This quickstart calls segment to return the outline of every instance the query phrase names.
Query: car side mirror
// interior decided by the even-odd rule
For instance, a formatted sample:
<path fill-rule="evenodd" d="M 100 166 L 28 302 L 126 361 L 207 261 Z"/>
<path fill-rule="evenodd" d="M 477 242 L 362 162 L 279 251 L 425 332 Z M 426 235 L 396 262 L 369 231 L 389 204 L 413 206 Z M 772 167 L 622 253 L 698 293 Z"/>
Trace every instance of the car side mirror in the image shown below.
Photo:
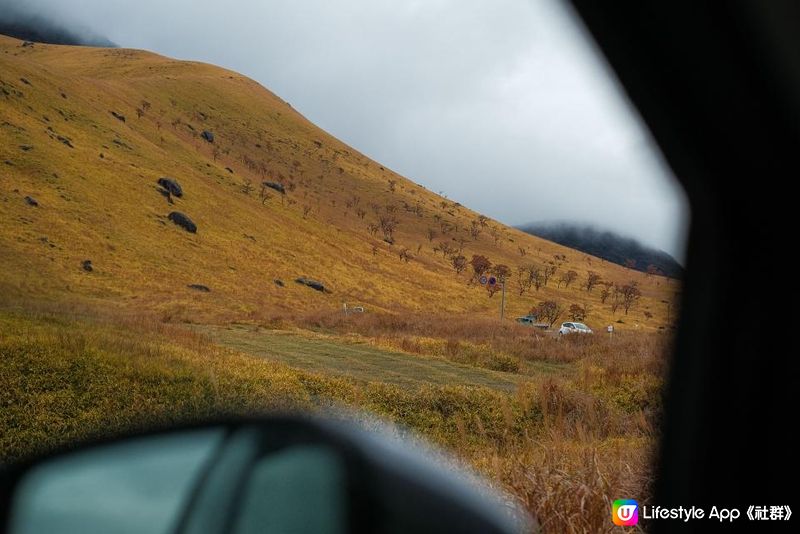
<path fill-rule="evenodd" d="M 526 523 L 525 518 L 467 474 L 442 467 L 422 451 L 342 421 L 289 417 L 275 417 L 261 420 L 216 423 L 122 438 L 69 451 L 5 471 L 1 480 L 0 520 L 9 534 L 74 533 L 174 533 L 178 534 L 221 533 L 249 534 L 275 532 L 335 534 L 351 532 L 449 532 L 512 533 Z"/>

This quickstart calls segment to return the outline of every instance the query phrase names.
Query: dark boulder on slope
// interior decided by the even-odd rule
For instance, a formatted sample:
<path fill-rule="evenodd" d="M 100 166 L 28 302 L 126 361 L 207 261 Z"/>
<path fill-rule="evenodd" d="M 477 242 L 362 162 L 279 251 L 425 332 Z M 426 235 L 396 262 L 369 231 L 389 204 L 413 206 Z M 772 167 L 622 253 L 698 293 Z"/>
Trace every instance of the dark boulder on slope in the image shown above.
<path fill-rule="evenodd" d="M 330 290 L 321 282 L 304 277 L 300 277 L 295 280 L 296 284 L 297 283 L 311 288 L 317 291 L 324 292 L 330 292 Z"/>
<path fill-rule="evenodd" d="M 284 194 L 286 193 L 284 185 L 280 183 L 267 181 L 262 182 L 263 187 L 264 186 L 272 189 L 279 192 L 279 193 Z"/>
<path fill-rule="evenodd" d="M 211 292 L 210 288 L 204 285 L 200 284 L 189 284 L 187 287 L 191 289 L 203 292 Z"/>
<path fill-rule="evenodd" d="M 160 177 L 157 182 L 164 190 L 168 192 L 173 196 L 180 198 L 183 196 L 182 188 L 176 180 L 166 177 Z"/>
<path fill-rule="evenodd" d="M 182 213 L 178 212 L 172 212 L 168 215 L 168 219 L 177 225 L 180 226 L 190 233 L 197 233 L 197 226 L 189 217 Z"/>
<path fill-rule="evenodd" d="M 207 130 L 205 130 L 201 133 L 201 137 L 205 140 L 210 143 L 214 143 L 214 141 L 215 137 L 213 133 Z"/>

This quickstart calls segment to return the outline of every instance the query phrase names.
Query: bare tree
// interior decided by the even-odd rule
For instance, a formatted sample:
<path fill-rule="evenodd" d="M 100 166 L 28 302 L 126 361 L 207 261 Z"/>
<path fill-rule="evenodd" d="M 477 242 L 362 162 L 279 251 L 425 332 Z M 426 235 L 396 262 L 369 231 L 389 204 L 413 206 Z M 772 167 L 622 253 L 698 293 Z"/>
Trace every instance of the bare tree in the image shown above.
<path fill-rule="evenodd" d="M 501 282 L 505 282 L 511 273 L 511 269 L 507 265 L 503 264 L 499 264 L 494 267 L 493 271 L 495 275 Z"/>
<path fill-rule="evenodd" d="M 491 268 L 492 264 L 490 260 L 486 257 L 482 255 L 473 255 L 469 263 L 473 270 L 473 275 L 472 280 L 477 280 Z"/>
<path fill-rule="evenodd" d="M 473 239 L 477 239 L 479 236 L 481 232 L 481 228 L 479 222 L 476 220 L 474 220 L 470 222 L 470 234 Z"/>
<path fill-rule="evenodd" d="M 544 279 L 541 268 L 533 264 L 527 264 L 518 268 L 517 273 L 517 279 L 519 294 L 522 295 L 533 286 L 538 291 L 544 283 Z"/>
<path fill-rule="evenodd" d="M 495 245 L 497 245 L 502 235 L 496 228 L 492 227 L 490 230 L 490 235 L 492 238 Z"/>
<path fill-rule="evenodd" d="M 563 307 L 557 302 L 553 300 L 546 300 L 548 301 L 543 301 L 530 312 L 531 314 L 536 316 L 538 321 L 545 321 L 550 328 L 555 324 L 563 312 Z"/>
<path fill-rule="evenodd" d="M 611 307 L 612 313 L 616 314 L 617 310 L 622 306 L 623 298 L 621 288 L 618 284 L 614 284 L 612 288 L 611 297 Z"/>
<path fill-rule="evenodd" d="M 605 285 L 602 291 L 600 296 L 601 302 L 602 303 L 604 304 L 610 295 L 611 294 L 609 285 Z"/>
<path fill-rule="evenodd" d="M 621 287 L 622 305 L 627 316 L 630 309 L 638 302 L 642 295 L 641 291 L 638 287 L 638 283 L 634 281 L 630 281 L 629 283 Z"/>
<path fill-rule="evenodd" d="M 518 251 L 521 257 L 524 257 L 528 252 L 529 251 L 525 248 L 521 246 L 518 246 Z"/>
<path fill-rule="evenodd" d="M 384 241 L 390 244 L 394 244 L 394 232 L 396 228 L 399 223 L 395 217 L 391 215 L 383 215 L 379 217 L 379 226 L 384 236 Z"/>
<path fill-rule="evenodd" d="M 447 241 L 441 241 L 434 249 L 434 251 L 441 251 L 444 258 L 450 258 L 456 254 L 456 249 L 450 245 Z"/>
<path fill-rule="evenodd" d="M 252 181 L 248 178 L 249 179 L 245 179 L 241 187 L 241 189 L 244 194 L 249 196 L 252 191 L 254 190 L 254 186 L 252 185 Z"/>
<path fill-rule="evenodd" d="M 585 320 L 587 313 L 587 309 L 577 304 L 572 304 L 569 309 L 568 313 L 570 318 L 574 321 L 581 321 Z"/>
<path fill-rule="evenodd" d="M 547 263 L 544 267 L 541 272 L 543 280 L 543 286 L 547 286 L 550 278 L 554 275 L 557 270 L 557 266 L 551 263 Z"/>
<path fill-rule="evenodd" d="M 396 188 L 397 180 L 393 179 L 389 179 L 388 182 L 390 192 L 394 193 L 396 190 Z"/>
<path fill-rule="evenodd" d="M 625 260 L 624 265 L 627 269 L 635 270 L 637 266 L 637 261 L 634 259 L 629 258 Z"/>
<path fill-rule="evenodd" d="M 533 281 L 529 274 L 529 266 L 519 266 L 516 272 L 517 276 L 516 279 L 518 291 L 520 296 L 521 296 L 532 287 Z"/>
<path fill-rule="evenodd" d="M 536 291 L 539 291 L 544 284 L 544 278 L 542 269 L 538 267 L 534 267 L 531 273 L 531 276 L 533 281 L 533 285 Z"/>
<path fill-rule="evenodd" d="M 435 229 L 429 227 L 427 230 L 426 236 L 430 243 L 431 242 L 438 236 L 436 235 L 438 235 Z"/>
<path fill-rule="evenodd" d="M 585 285 L 587 292 L 591 293 L 593 289 L 601 280 L 601 276 L 597 273 L 593 271 L 589 271 L 587 275 L 587 280 Z"/>
<path fill-rule="evenodd" d="M 565 286 L 567 289 L 571 283 L 575 281 L 578 277 L 578 273 L 573 270 L 569 270 L 564 273 L 560 277 L 558 287 L 563 283 Z"/>
<path fill-rule="evenodd" d="M 487 226 L 489 219 L 484 215 L 479 215 L 477 220 L 481 227 L 484 228 Z"/>
<path fill-rule="evenodd" d="M 408 248 L 404 248 L 399 252 L 399 256 L 401 261 L 405 261 L 407 263 L 410 261 L 411 257 L 411 253 Z"/>
<path fill-rule="evenodd" d="M 457 273 L 457 274 L 461 274 L 466 268 L 468 264 L 466 257 L 462 255 L 458 255 L 453 257 L 451 261 L 453 267 Z"/>

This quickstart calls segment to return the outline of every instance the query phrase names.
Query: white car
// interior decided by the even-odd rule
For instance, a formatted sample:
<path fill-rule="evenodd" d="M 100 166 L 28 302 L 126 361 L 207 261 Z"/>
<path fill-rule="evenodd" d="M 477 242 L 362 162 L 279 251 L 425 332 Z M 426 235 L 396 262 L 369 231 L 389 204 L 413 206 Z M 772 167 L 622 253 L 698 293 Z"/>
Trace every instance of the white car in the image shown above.
<path fill-rule="evenodd" d="M 594 332 L 588 327 L 584 323 L 573 322 L 563 322 L 558 332 L 562 335 L 574 333 L 588 334 L 592 334 Z"/>

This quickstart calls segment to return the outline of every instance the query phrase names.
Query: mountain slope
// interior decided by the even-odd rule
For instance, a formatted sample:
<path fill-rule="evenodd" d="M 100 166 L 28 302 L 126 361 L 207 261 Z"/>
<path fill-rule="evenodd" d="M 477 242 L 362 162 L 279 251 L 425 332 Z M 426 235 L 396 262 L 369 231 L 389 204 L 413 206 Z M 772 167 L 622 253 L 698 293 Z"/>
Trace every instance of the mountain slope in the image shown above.
<path fill-rule="evenodd" d="M 481 287 L 469 286 L 466 272 L 458 275 L 434 246 L 443 241 L 457 248 L 463 243 L 463 255 L 482 254 L 511 267 L 558 260 L 560 270 L 574 269 L 582 280 L 590 269 L 610 281 L 640 280 L 644 295 L 638 314 L 648 309 L 655 317 L 648 326 L 665 324 L 665 302 L 677 289 L 677 282 L 662 278 L 652 279 L 489 220 L 475 239 L 468 230 L 479 214 L 440 197 L 371 160 L 314 126 L 285 102 L 255 82 L 231 71 L 200 63 L 178 61 L 141 51 L 42 45 L 23 47 L 19 40 L 0 36 L 0 293 L 9 300 L 81 301 L 157 312 L 172 320 L 234 321 L 341 308 L 343 302 L 365 305 L 370 310 L 496 314 L 499 296 L 489 299 Z M 597 289 L 591 295 L 576 285 L 558 288 L 553 280 L 548 286 L 524 296 L 508 291 L 508 315 L 521 315 L 542 299 L 591 305 L 590 320 L 610 321 L 612 312 L 599 302 Z M 165 176 L 178 180 L 185 194 L 169 203 L 155 182 Z M 393 245 L 384 241 L 382 231 L 369 228 L 382 216 L 397 219 Z M 196 222 L 198 232 L 189 234 L 166 217 L 177 210 Z M 322 281 L 331 291 L 323 294 L 293 281 L 302 276 Z M 266 188 L 262 197 L 262 181 L 282 183 L 287 194 Z M 209 293 L 188 288 L 192 283 L 209 287 Z M 405 248 L 412 257 L 407 263 L 399 258 Z M 200 135 L 205 131 L 213 132 L 213 144 Z M 81 266 L 90 259 L 91 273 Z"/>

